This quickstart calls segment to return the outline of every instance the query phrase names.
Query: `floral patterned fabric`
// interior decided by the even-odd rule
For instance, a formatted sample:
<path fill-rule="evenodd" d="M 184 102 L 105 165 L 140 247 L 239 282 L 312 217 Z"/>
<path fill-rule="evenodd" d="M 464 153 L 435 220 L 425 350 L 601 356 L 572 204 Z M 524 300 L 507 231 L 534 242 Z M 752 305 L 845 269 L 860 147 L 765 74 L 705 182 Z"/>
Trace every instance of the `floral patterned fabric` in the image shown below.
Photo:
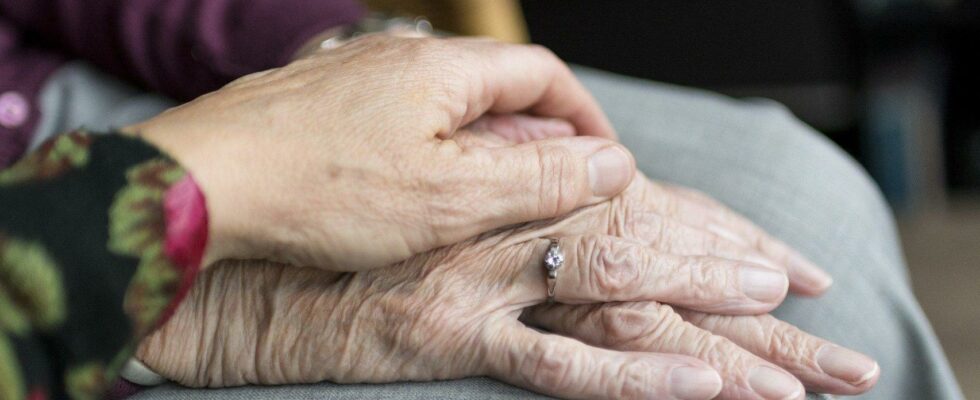
<path fill-rule="evenodd" d="M 155 329 L 170 315 L 189 288 L 200 264 L 207 238 L 207 215 L 203 196 L 191 177 L 178 164 L 142 140 L 118 134 L 96 135 L 76 132 L 51 139 L 35 152 L 0 173 L 0 399 L 45 399 L 50 398 L 101 399 L 140 338 Z"/>

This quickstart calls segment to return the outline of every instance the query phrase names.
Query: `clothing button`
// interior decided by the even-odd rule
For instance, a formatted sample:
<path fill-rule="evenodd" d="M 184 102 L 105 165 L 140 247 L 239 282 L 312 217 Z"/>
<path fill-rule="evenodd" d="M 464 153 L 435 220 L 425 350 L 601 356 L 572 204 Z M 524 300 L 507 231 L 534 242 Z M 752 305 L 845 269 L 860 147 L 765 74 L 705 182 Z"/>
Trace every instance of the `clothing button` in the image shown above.
<path fill-rule="evenodd" d="M 26 99 L 19 93 L 11 91 L 0 94 L 0 125 L 9 128 L 14 128 L 18 127 L 27 121 L 29 113 L 29 105 Z"/>

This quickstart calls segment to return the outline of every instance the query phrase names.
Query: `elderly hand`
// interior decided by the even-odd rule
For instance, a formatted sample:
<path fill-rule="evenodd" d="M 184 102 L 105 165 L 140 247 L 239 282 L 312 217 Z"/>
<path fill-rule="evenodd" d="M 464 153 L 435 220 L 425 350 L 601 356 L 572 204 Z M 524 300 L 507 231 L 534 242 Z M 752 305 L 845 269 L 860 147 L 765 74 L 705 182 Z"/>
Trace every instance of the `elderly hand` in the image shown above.
<path fill-rule="evenodd" d="M 756 234 L 757 251 L 658 214 L 651 200 L 659 198 L 674 211 L 705 206 L 644 179 L 636 179 L 630 189 L 612 201 L 589 207 L 562 219 L 510 229 L 428 253 L 382 271 L 334 274 L 311 270 L 249 264 L 223 265 L 205 273 L 171 321 L 141 344 L 139 355 L 149 367 L 185 385 L 204 386 L 328 381 L 341 382 L 373 382 L 444 379 L 484 374 L 541 392 L 568 398 L 710 398 L 721 392 L 723 398 L 781 398 L 802 394 L 802 386 L 784 367 L 815 389 L 847 394 L 865 390 L 875 383 L 876 372 L 853 375 L 865 358 L 794 329 L 767 316 L 722 317 L 683 310 L 684 315 L 720 336 L 686 323 L 668 306 L 635 300 L 657 300 L 703 311 L 757 314 L 771 309 L 784 297 L 787 281 L 781 273 L 767 273 L 801 257 L 777 257 L 789 250 L 754 227 L 718 208 L 701 222 L 725 215 L 726 231 Z M 516 321 L 518 313 L 543 299 L 546 291 L 541 260 L 548 243 L 540 237 L 560 237 L 568 260 L 558 276 L 558 302 L 619 304 L 538 306 L 524 313 L 525 321 L 624 352 L 594 348 L 570 339 L 533 332 Z M 669 248 L 699 256 L 669 254 Z M 187 341 L 187 336 L 209 338 L 204 341 Z M 739 262 L 706 254 L 737 258 Z"/>
<path fill-rule="evenodd" d="M 625 302 L 593 305 L 540 305 L 526 310 L 521 319 L 527 324 L 575 338 L 596 346 L 624 351 L 675 352 L 696 356 L 710 363 L 721 375 L 725 383 L 720 398 L 745 399 L 779 399 L 801 397 L 799 380 L 814 392 L 850 395 L 862 393 L 874 386 L 880 373 L 877 363 L 866 356 L 810 335 L 769 315 L 743 316 L 725 316 L 669 307 L 655 302 Z M 788 273 L 792 292 L 810 296 L 819 295 L 832 284 L 830 277 L 791 248 L 710 197 L 690 189 L 656 183 L 640 175 L 624 193 L 607 203 L 583 209 L 557 223 L 540 228 L 545 236 L 576 235 L 599 229 L 613 235 L 639 241 L 658 251 L 689 256 L 712 256 L 762 265 Z M 541 122 L 530 119 L 522 119 L 505 130 L 491 128 L 496 134 L 467 135 L 460 138 L 468 145 L 495 146 L 522 140 L 520 132 Z M 676 351 L 676 341 L 684 341 L 685 351 Z M 791 372 L 798 380 L 781 371 Z"/>
<path fill-rule="evenodd" d="M 246 384 L 274 384 L 328 381 L 344 383 L 447 379 L 486 375 L 537 391 L 562 397 L 595 399 L 646 398 L 709 399 L 721 389 L 721 379 L 706 363 L 689 356 L 603 350 L 571 339 L 539 333 L 522 325 L 517 319 L 523 309 L 546 298 L 545 274 L 541 262 L 549 241 L 509 230 L 423 254 L 389 268 L 350 273 L 242 262 L 218 265 L 204 272 L 170 321 L 143 341 L 137 354 L 151 369 L 184 385 L 213 387 Z M 558 277 L 557 301 L 572 303 L 642 300 L 662 300 L 702 309 L 756 310 L 772 308 L 781 297 L 779 288 L 762 303 L 740 291 L 740 272 L 762 268 L 724 260 L 686 258 L 659 254 L 633 242 L 603 235 L 561 239 L 568 258 Z"/>
<path fill-rule="evenodd" d="M 598 106 L 561 61 L 542 47 L 504 44 L 482 39 L 401 38 L 388 35 L 369 35 L 327 52 L 319 52 L 282 68 L 246 76 L 213 93 L 127 129 L 162 147 L 190 171 L 204 192 L 208 204 L 211 230 L 206 260 L 258 258 L 336 270 L 361 270 L 395 263 L 423 251 L 456 242 L 488 230 L 516 223 L 562 215 L 582 206 L 606 200 L 626 188 L 635 172 L 631 155 L 613 140 L 614 133 Z M 458 129 L 487 113 L 507 113 L 520 110 L 539 116 L 570 121 L 580 136 L 554 138 L 498 148 L 463 148 L 452 138 Z"/>

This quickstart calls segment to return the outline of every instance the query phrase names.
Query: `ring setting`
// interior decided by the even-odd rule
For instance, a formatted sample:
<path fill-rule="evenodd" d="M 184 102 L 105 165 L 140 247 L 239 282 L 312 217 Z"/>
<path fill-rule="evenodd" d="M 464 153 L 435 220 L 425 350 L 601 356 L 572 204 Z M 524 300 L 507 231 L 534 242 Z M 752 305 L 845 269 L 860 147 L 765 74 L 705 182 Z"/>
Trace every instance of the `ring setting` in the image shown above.
<path fill-rule="evenodd" d="M 552 238 L 544 259 L 544 265 L 547 272 L 547 285 L 548 303 L 554 303 L 555 297 L 555 291 L 557 283 L 557 275 L 564 263 L 565 258 L 557 239 Z"/>

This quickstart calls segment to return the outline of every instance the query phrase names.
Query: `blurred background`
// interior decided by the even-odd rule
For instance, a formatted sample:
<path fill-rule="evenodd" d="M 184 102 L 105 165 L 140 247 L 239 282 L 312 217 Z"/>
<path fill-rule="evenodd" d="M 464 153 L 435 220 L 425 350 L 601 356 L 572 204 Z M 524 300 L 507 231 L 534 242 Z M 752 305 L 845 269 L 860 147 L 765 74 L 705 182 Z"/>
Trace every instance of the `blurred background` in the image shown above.
<path fill-rule="evenodd" d="M 487 35 L 510 41 L 534 41 L 552 49 L 566 61 L 643 78 L 705 88 L 737 97 L 767 97 L 784 103 L 800 118 L 825 134 L 858 159 L 874 177 L 896 211 L 916 293 L 935 328 L 968 398 L 980 399 L 980 349 L 976 336 L 980 331 L 980 41 L 980 0 L 602 0 L 367 0 L 374 10 L 427 16 L 436 28 L 463 34 Z"/>

